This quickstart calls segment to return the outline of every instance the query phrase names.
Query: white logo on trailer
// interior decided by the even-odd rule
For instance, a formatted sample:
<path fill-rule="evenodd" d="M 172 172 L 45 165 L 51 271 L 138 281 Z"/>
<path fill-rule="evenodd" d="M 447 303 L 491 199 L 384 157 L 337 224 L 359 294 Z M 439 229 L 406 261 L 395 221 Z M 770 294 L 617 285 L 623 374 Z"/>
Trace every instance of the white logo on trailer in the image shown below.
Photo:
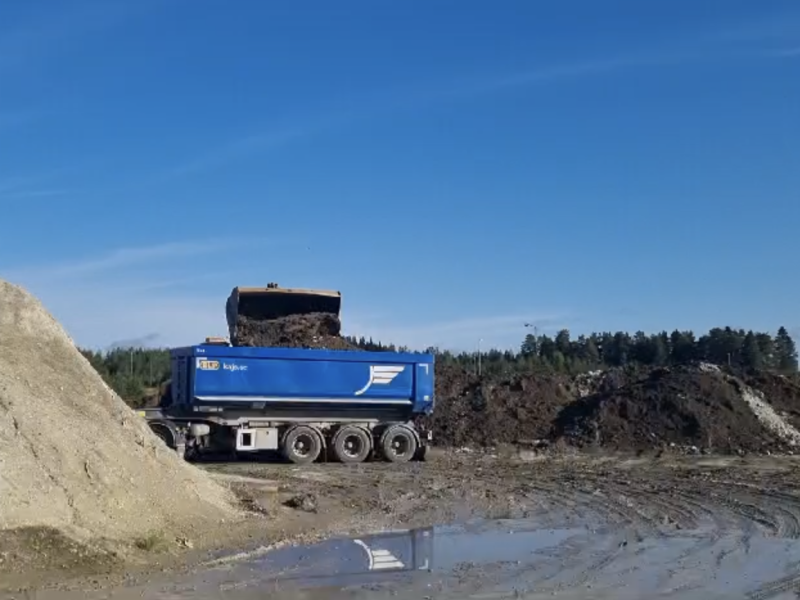
<path fill-rule="evenodd" d="M 369 379 L 366 385 L 355 393 L 356 397 L 363 394 L 373 385 L 387 385 L 393 381 L 397 376 L 405 370 L 405 366 L 385 365 L 370 365 Z"/>
<path fill-rule="evenodd" d="M 375 570 L 398 569 L 402 569 L 406 567 L 398 558 L 385 549 L 372 549 L 365 543 L 358 539 L 353 542 L 363 548 L 367 554 L 369 563 L 368 570 L 371 571 Z"/>

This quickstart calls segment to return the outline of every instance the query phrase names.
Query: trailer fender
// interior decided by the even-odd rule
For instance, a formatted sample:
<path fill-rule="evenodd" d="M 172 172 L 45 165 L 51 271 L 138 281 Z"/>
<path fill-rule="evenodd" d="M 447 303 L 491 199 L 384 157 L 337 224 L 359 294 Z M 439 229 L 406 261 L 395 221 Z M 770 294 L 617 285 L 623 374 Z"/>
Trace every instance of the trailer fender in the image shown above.
<path fill-rule="evenodd" d="M 327 442 L 326 437 L 318 427 L 305 423 L 298 423 L 287 428 L 280 437 L 280 446 L 282 447 L 287 436 L 295 429 L 299 427 L 310 427 L 318 437 L 321 447 L 321 452 L 325 452 L 327 449 Z"/>
<path fill-rule="evenodd" d="M 185 438 L 173 421 L 158 419 L 160 420 L 151 420 L 147 422 L 152 432 L 158 437 L 170 448 L 176 451 L 182 458 L 185 453 Z"/>

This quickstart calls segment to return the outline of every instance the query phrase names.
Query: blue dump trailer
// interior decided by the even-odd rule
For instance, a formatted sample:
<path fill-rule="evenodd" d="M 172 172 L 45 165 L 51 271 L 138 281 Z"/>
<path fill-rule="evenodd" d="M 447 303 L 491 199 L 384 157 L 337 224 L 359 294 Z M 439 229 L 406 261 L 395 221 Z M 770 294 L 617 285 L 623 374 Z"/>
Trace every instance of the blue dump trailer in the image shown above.
<path fill-rule="evenodd" d="M 423 459 L 432 434 L 421 424 L 434 408 L 434 356 L 426 354 L 285 348 L 239 347 L 210 342 L 171 350 L 171 392 L 160 408 L 141 411 L 153 431 L 171 447 L 189 459 L 207 452 L 246 453 L 278 450 L 291 462 L 302 464 L 323 460 L 357 463 L 373 458 L 394 462 Z"/>

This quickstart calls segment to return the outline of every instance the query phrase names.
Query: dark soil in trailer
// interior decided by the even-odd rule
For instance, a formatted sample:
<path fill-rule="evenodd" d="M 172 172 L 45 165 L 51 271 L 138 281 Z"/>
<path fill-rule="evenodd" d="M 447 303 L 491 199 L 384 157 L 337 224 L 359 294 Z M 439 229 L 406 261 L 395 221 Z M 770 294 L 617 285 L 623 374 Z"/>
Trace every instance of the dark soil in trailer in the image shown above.
<path fill-rule="evenodd" d="M 337 316 L 327 313 L 309 313 L 311 314 L 294 315 L 272 320 L 260 320 L 242 316 L 238 317 L 234 329 L 231 333 L 231 342 L 234 346 L 314 348 L 340 350 L 358 350 L 341 336 L 341 321 Z"/>

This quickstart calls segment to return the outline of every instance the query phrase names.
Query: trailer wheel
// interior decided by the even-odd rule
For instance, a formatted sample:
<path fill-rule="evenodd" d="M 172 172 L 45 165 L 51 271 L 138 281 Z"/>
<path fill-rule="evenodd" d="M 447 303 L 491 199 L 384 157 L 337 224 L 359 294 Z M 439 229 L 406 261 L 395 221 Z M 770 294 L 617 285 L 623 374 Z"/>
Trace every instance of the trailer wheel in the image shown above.
<path fill-rule="evenodd" d="M 338 430 L 333 439 L 333 453 L 335 458 L 341 462 L 347 464 L 351 464 L 360 463 L 366 460 L 372 450 L 372 441 L 371 437 L 364 429 L 354 426 L 344 426 Z"/>
<path fill-rule="evenodd" d="M 285 458 L 296 464 L 309 464 L 315 461 L 319 456 L 322 450 L 322 439 L 320 434 L 313 428 L 306 426 L 297 426 L 288 431 L 283 440 L 282 447 L 282 452 Z"/>
<path fill-rule="evenodd" d="M 170 422 L 160 421 L 153 421 L 148 423 L 151 430 L 156 436 L 164 442 L 167 447 L 175 451 L 181 458 L 185 458 L 186 448 L 184 439 Z"/>
<path fill-rule="evenodd" d="M 381 437 L 381 447 L 383 455 L 388 461 L 397 463 L 410 461 L 416 453 L 418 448 L 418 443 L 414 432 L 404 425 L 395 425 L 388 428 Z"/>
<path fill-rule="evenodd" d="M 168 427 L 160 423 L 151 423 L 149 425 L 151 430 L 157 437 L 163 441 L 166 446 L 173 449 L 175 448 L 175 442 L 174 437 L 172 433 Z"/>

